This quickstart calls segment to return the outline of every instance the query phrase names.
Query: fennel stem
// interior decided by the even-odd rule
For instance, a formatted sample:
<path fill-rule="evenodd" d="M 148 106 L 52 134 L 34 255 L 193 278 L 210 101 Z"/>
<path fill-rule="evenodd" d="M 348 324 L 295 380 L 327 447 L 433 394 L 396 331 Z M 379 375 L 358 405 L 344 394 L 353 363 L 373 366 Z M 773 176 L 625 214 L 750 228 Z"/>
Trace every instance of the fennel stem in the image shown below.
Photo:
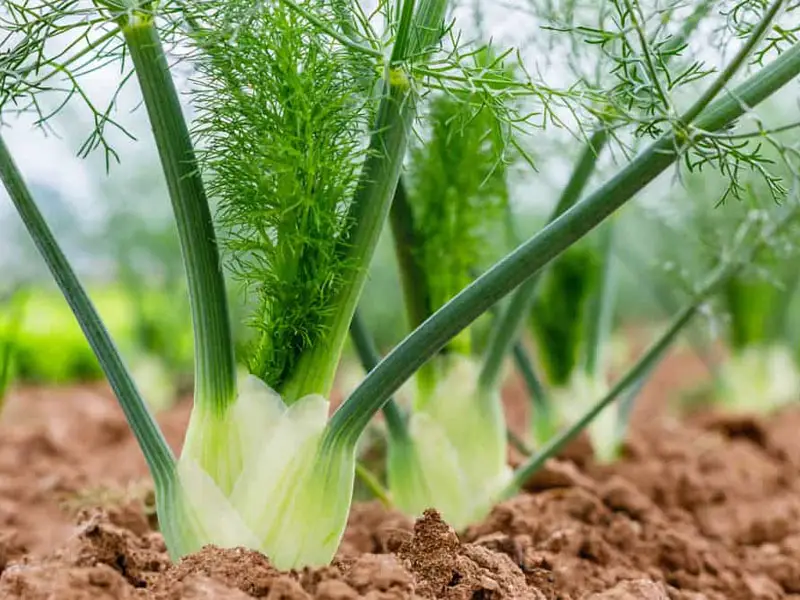
<path fill-rule="evenodd" d="M 27 230 L 69 305 L 98 360 L 113 390 L 144 455 L 159 495 L 174 481 L 175 469 L 175 460 L 171 450 L 138 390 L 117 349 L 92 302 L 53 235 L 51 230 L 37 206 L 2 137 L 0 137 L 0 177 Z"/>
<path fill-rule="evenodd" d="M 384 225 L 387 219 L 401 172 L 408 140 L 416 113 L 417 99 L 402 65 L 409 57 L 419 58 L 440 36 L 447 0 L 421 0 L 413 18 L 404 18 L 401 22 L 389 63 L 385 68 L 382 84 L 383 88 L 365 162 L 347 216 L 349 228 L 338 247 L 341 261 L 353 264 L 352 273 L 343 283 L 332 304 L 327 334 L 316 346 L 303 353 L 280 391 L 286 402 L 290 403 L 308 394 L 315 393 L 327 395 L 330 391 L 349 327 L 366 279 L 368 268 Z M 416 4 L 411 0 L 404 0 L 403 15 L 409 14 Z"/>
<path fill-rule="evenodd" d="M 220 416 L 236 400 L 236 375 L 232 334 L 229 320 L 228 303 L 212 217 L 190 136 L 162 46 L 151 15 L 136 13 L 122 23 L 123 34 L 135 68 L 163 168 L 176 221 L 187 278 L 195 343 L 195 400 L 198 405 Z"/>
<path fill-rule="evenodd" d="M 350 336 L 362 366 L 367 373 L 376 367 L 381 358 L 360 311 L 356 308 L 350 326 Z M 384 406 L 383 411 L 389 435 L 392 440 L 400 440 L 408 437 L 406 418 L 395 400 L 391 397 Z"/>
<path fill-rule="evenodd" d="M 617 174 L 581 202 L 575 205 L 487 271 L 428 319 L 424 324 L 393 349 L 339 408 L 330 420 L 326 436 L 328 444 L 335 444 L 338 438 L 357 435 L 384 403 L 416 370 L 487 309 L 533 275 L 576 241 L 580 239 L 644 188 L 676 161 L 687 140 L 685 133 L 672 131 L 665 134 L 652 143 Z M 793 80 L 800 72 L 800 41 L 734 89 L 711 103 L 691 125 L 695 139 L 722 129 Z"/>
<path fill-rule="evenodd" d="M 395 250 L 395 254 L 399 270 L 408 324 L 412 331 L 421 325 L 431 314 L 431 297 L 427 278 L 413 249 L 420 247 L 415 228 L 414 217 L 402 176 L 397 187 L 389 216 Z M 432 394 L 436 383 L 436 375 L 433 363 L 428 362 L 415 374 L 421 397 L 427 397 Z"/>
<path fill-rule="evenodd" d="M 533 368 L 533 363 L 522 342 L 518 340 L 514 345 L 512 351 L 515 365 L 525 384 L 533 411 L 532 428 L 535 440 L 543 440 L 548 439 L 554 433 L 556 425 L 554 412 L 544 388 Z"/>
<path fill-rule="evenodd" d="M 364 465 L 360 462 L 357 462 L 355 467 L 356 475 L 365 486 L 382 505 L 387 508 L 392 508 L 392 502 L 389 493 L 371 471 Z"/>

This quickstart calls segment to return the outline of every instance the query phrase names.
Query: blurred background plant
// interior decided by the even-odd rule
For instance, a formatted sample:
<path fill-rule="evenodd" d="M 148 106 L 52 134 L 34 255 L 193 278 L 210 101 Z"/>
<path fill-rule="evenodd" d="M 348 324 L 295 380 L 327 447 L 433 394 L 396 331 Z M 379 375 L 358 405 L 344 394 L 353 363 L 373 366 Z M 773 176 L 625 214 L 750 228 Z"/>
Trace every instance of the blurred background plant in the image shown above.
<path fill-rule="evenodd" d="M 25 289 L 17 289 L 12 291 L 2 304 L 4 308 L 2 322 L 2 332 L 0 336 L 0 409 L 2 409 L 6 395 L 16 372 L 16 364 L 19 341 L 19 333 L 24 316 L 26 303 L 28 298 Z"/>
<path fill-rule="evenodd" d="M 773 219 L 788 197 L 797 192 L 800 155 L 793 131 L 770 131 L 775 127 L 792 119 L 792 100 L 773 103 L 750 125 L 734 136 L 737 140 L 759 138 L 761 163 L 769 168 L 768 177 L 758 168 L 743 173 L 733 190 L 730 180 L 714 173 L 696 172 L 684 174 L 681 187 L 651 198 L 638 208 L 636 220 L 640 235 L 650 240 L 653 256 L 648 257 L 651 287 L 659 292 L 660 302 L 666 307 L 673 305 L 688 292 L 715 258 L 727 254 L 743 226 L 754 228 Z M 782 236 L 770 242 L 766 251 L 728 282 L 717 301 L 711 306 L 703 324 L 696 327 L 690 340 L 695 351 L 702 356 L 712 376 L 709 381 L 686 395 L 684 404 L 705 406 L 717 403 L 732 411 L 769 412 L 800 398 L 800 380 L 798 344 L 800 299 L 798 295 L 797 239 Z M 642 262 L 624 259 L 631 271 L 641 273 Z"/>
<path fill-rule="evenodd" d="M 100 312 L 129 359 L 136 378 L 154 409 L 167 408 L 192 382 L 192 341 L 185 285 L 174 226 L 163 206 L 163 182 L 149 174 L 157 165 L 154 156 L 145 155 L 127 169 L 111 171 L 89 194 L 91 207 L 86 211 L 70 192 L 43 187 L 43 208 L 55 225 L 56 232 L 66 240 L 65 246 L 88 277 L 90 290 Z M 102 371 L 63 297 L 52 284 L 21 224 L 13 218 L 3 218 L 0 225 L 8 247 L 2 258 L 2 268 L 5 274 L 4 293 L 15 299 L 0 305 L 0 317 L 5 326 L 0 332 L 0 340 L 13 349 L 13 367 L 8 370 L 6 383 L 53 385 L 94 382 L 102 378 Z M 82 168 L 92 172 L 102 171 L 104 166 L 88 158 Z M 25 313 L 19 311 L 15 288 L 24 289 Z M 64 139 L 71 140 L 72 126 L 65 127 Z"/>

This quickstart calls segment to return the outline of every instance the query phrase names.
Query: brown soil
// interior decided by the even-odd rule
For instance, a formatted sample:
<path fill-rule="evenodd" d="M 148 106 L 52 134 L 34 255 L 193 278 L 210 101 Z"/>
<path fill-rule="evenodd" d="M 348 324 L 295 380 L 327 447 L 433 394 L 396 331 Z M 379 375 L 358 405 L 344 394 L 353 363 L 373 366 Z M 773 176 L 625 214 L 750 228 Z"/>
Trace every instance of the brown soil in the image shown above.
<path fill-rule="evenodd" d="M 707 414 L 680 421 L 661 411 L 668 391 L 704 377 L 696 360 L 675 357 L 659 371 L 645 394 L 622 460 L 611 466 L 595 465 L 578 445 L 560 459 L 551 461 L 530 483 L 528 492 L 497 506 L 487 518 L 459 536 L 432 511 L 415 523 L 374 503 L 356 504 L 338 556 L 330 567 L 286 573 L 276 571 L 262 555 L 242 549 L 222 550 L 210 547 L 171 566 L 160 535 L 154 532 L 149 485 L 143 460 L 110 393 L 103 386 L 58 390 L 23 390 L 13 393 L 0 424 L 0 598 L 29 600 L 126 599 L 158 600 L 199 599 L 241 600 L 348 599 L 397 600 L 409 598 L 595 600 L 800 599 L 800 408 L 766 419 L 721 417 Z M 184 402 L 159 419 L 171 444 L 179 447 L 189 408 Z M 511 423 L 524 422 L 525 412 L 513 385 L 509 390 Z"/>

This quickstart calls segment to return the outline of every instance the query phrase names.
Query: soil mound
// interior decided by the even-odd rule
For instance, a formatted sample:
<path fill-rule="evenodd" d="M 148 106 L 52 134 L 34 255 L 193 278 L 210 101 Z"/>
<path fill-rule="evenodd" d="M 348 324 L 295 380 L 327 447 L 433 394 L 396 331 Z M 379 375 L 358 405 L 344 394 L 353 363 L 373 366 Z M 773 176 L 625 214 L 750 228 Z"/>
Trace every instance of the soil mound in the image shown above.
<path fill-rule="evenodd" d="M 288 572 L 276 571 L 265 557 L 249 550 L 208 547 L 175 565 L 170 563 L 152 514 L 152 494 L 140 454 L 110 393 L 102 387 L 65 390 L 30 390 L 15 394 L 0 425 L 0 598 L 32 600 L 135 599 L 140 600 L 349 599 L 548 600 L 768 600 L 800 597 L 800 406 L 765 419 L 704 414 L 680 421 L 666 417 L 638 419 L 620 461 L 612 465 L 597 465 L 580 453 L 551 460 L 521 495 L 497 506 L 484 521 L 457 534 L 432 510 L 414 522 L 373 502 L 355 505 L 338 556 L 330 567 Z M 189 408 L 183 403 L 160 418 L 170 443 L 179 447 Z"/>

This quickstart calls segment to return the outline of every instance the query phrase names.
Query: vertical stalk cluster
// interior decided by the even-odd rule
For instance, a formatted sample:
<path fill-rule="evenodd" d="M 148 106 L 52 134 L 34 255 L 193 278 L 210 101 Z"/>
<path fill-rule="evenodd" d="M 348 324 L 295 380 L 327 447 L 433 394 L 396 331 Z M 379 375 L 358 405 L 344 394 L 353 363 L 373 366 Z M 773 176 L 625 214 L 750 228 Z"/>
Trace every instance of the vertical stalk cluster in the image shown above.
<path fill-rule="evenodd" d="M 121 28 L 135 68 L 166 180 L 175 216 L 187 278 L 195 339 L 195 396 L 197 401 L 217 413 L 224 412 L 235 396 L 235 371 L 232 339 L 225 288 L 213 221 L 189 132 L 182 114 L 181 106 L 155 25 L 153 13 L 136 11 L 122 18 Z"/>

